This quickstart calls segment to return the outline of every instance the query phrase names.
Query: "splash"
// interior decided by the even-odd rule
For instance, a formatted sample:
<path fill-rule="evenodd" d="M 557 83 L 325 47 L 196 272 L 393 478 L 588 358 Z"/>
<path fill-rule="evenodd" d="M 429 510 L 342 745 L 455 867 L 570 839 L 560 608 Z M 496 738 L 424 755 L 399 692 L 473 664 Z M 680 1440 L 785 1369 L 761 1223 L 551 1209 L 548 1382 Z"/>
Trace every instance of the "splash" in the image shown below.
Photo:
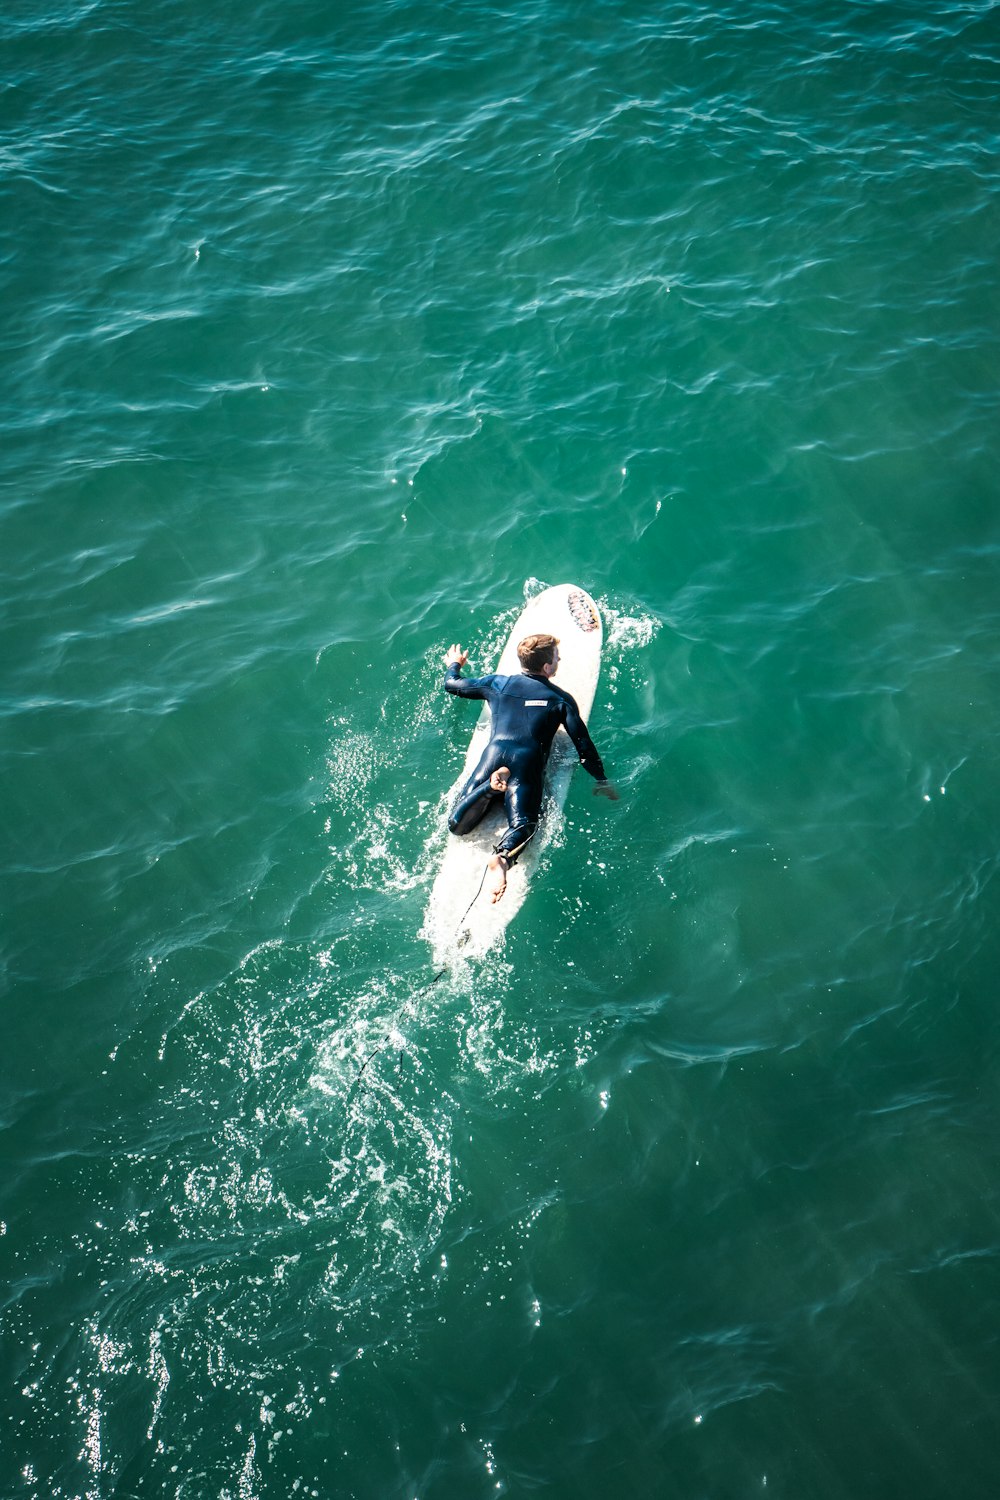
<path fill-rule="evenodd" d="M 605 649 L 619 653 L 641 650 L 649 646 L 660 630 L 663 621 L 650 614 L 633 614 L 617 607 L 605 596 L 598 601 L 605 621 Z"/>

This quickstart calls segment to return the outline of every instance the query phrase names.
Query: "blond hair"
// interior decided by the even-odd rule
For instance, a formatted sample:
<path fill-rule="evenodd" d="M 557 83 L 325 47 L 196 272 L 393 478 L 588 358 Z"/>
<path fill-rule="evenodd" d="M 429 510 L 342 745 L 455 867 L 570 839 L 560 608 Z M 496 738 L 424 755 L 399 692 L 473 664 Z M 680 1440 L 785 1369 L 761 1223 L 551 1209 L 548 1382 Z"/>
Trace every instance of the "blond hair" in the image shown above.
<path fill-rule="evenodd" d="M 527 672 L 540 673 L 543 666 L 552 662 L 554 653 L 559 643 L 557 638 L 548 633 L 536 633 L 525 637 L 517 646 L 517 654 L 522 667 Z"/>

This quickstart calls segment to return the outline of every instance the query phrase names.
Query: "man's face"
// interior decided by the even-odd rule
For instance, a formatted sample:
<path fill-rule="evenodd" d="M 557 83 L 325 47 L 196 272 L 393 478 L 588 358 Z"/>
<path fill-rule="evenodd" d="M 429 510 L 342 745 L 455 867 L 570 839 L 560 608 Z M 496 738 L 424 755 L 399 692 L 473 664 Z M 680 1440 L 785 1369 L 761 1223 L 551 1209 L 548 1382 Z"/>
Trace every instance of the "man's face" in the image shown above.
<path fill-rule="evenodd" d="M 550 675 L 555 675 L 558 668 L 560 657 L 558 646 L 554 646 L 550 666 Z"/>

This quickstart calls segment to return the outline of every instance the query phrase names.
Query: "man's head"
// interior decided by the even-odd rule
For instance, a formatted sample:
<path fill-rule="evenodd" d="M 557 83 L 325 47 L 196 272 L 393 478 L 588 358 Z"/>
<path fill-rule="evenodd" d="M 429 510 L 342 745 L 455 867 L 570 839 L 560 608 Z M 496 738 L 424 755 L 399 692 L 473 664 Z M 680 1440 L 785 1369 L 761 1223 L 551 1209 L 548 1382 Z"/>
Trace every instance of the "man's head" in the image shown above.
<path fill-rule="evenodd" d="M 523 670 L 538 675 L 553 675 L 558 665 L 559 655 L 557 638 L 550 634 L 540 633 L 527 636 L 518 644 L 517 654 Z"/>

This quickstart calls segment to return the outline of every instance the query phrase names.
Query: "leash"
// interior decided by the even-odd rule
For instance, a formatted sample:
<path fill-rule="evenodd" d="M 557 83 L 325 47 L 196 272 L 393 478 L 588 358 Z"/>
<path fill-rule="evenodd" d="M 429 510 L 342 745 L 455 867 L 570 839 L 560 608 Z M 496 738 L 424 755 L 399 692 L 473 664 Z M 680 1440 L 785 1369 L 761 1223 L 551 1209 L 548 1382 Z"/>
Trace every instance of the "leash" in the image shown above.
<path fill-rule="evenodd" d="M 461 928 L 467 917 L 481 894 L 487 873 L 489 869 L 489 862 L 487 861 L 477 891 L 456 925 L 456 933 Z M 468 940 L 468 935 L 463 939 L 459 939 L 459 947 L 463 946 L 464 942 Z"/>
<path fill-rule="evenodd" d="M 413 1000 L 418 999 L 429 992 L 444 976 L 448 972 L 446 968 L 442 968 L 423 989 L 419 991 L 400 1007 L 394 1015 L 390 1024 L 389 1032 L 382 1041 L 368 1056 L 364 1061 L 355 1078 L 352 1085 L 358 1083 L 369 1065 L 378 1054 L 384 1049 L 388 1042 L 397 1019 L 401 1016 L 407 1005 Z"/>

